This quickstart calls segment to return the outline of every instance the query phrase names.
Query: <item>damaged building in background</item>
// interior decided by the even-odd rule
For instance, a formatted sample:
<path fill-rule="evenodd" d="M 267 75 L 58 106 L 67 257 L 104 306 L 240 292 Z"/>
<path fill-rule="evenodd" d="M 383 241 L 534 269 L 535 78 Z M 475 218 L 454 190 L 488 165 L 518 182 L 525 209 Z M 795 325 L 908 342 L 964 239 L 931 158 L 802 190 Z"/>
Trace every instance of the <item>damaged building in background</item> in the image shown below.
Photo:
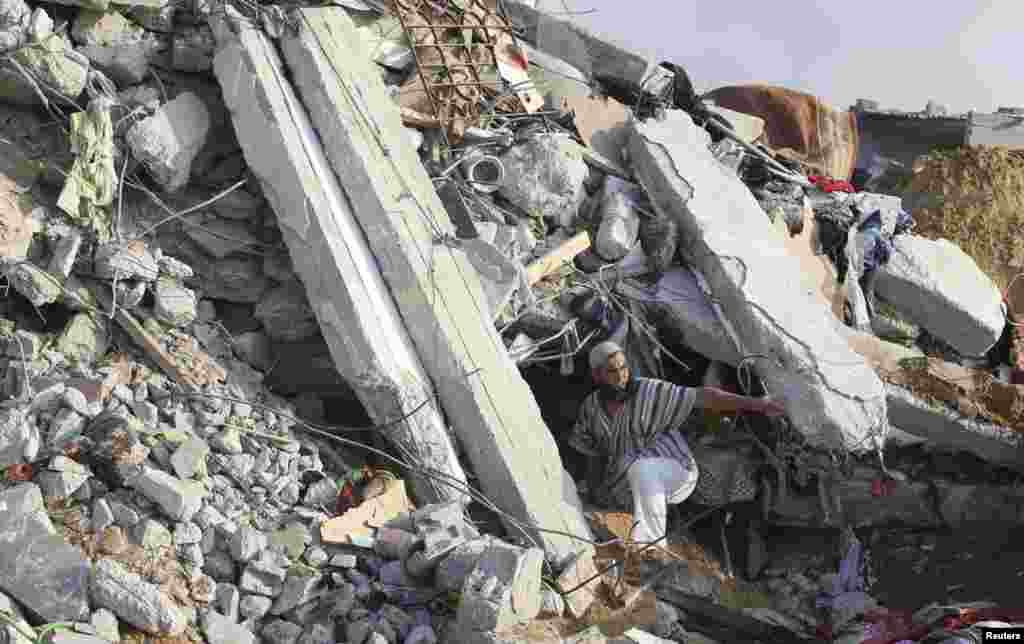
<path fill-rule="evenodd" d="M 0 299 L 0 499 L 5 506 L 0 554 L 0 625 L 10 641 L 413 644 L 466 643 L 917 641 L 933 630 L 966 637 L 982 620 L 1024 621 L 1006 606 L 1007 593 L 969 604 L 947 581 L 982 572 L 987 584 L 1015 579 L 1014 553 L 993 540 L 1021 522 L 1022 430 L 1021 250 L 1017 244 L 1017 111 L 957 117 L 932 104 L 918 116 L 888 114 L 867 103 L 845 112 L 787 88 L 736 85 L 697 96 L 687 71 L 669 61 L 653 61 L 524 2 L 351 0 L 316 8 L 244 3 L 33 3 L 5 0 L 0 22 L 0 191 L 0 252 L 5 298 Z M 787 409 L 784 419 L 695 413 L 686 430 L 702 474 L 697 494 L 671 522 L 672 562 L 647 561 L 633 548 L 630 513 L 592 505 L 567 437 L 591 381 L 586 354 L 608 338 L 625 347 L 636 374 L 776 399 Z M 980 167 L 998 168 L 993 181 L 978 180 Z M 980 562 L 1002 548 L 1003 564 Z"/>

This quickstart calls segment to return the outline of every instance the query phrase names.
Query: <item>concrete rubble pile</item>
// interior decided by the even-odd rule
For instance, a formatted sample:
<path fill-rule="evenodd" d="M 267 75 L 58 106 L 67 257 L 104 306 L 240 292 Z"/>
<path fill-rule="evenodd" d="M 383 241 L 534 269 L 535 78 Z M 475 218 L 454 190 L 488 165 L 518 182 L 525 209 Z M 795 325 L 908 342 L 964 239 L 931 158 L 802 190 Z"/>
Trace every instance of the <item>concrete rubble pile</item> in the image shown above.
<path fill-rule="evenodd" d="M 772 110 L 748 114 L 687 96 L 685 70 L 647 60 L 524 3 L 480 1 L 397 14 L 373 0 L 312 9 L 224 2 L 191 4 L 0 0 L 0 287 L 0 549 L 0 623 L 9 640 L 92 643 L 126 641 L 394 644 L 539 642 L 805 641 L 824 623 L 844 637 L 862 634 L 879 603 L 838 564 L 861 551 L 852 533 L 906 526 L 919 530 L 1020 523 L 1022 395 L 987 363 L 1003 362 L 1006 309 L 996 284 L 955 243 L 917 236 L 899 198 L 855 190 L 843 177 L 818 177 L 823 167 L 845 167 L 852 138 L 837 129 L 832 164 L 801 163 L 765 139 L 781 127 Z M 782 401 L 784 420 L 701 417 L 714 431 L 690 438 L 707 467 L 755 474 L 757 518 L 736 576 L 725 544 L 713 565 L 690 549 L 666 570 L 608 555 L 605 528 L 576 486 L 574 456 L 563 442 L 588 379 L 587 350 L 603 338 L 623 344 L 638 375 L 669 378 L 680 364 L 688 380 Z M 437 86 L 414 26 L 437 12 L 487 26 L 456 29 L 461 45 L 487 43 L 497 58 L 496 85 L 439 107 L 430 91 L 410 100 L 407 87 Z M 761 534 L 774 527 L 843 535 L 841 546 L 806 562 L 766 552 Z M 940 463 L 967 453 L 976 466 L 952 473 Z M 495 46 L 496 20 L 512 33 Z"/>

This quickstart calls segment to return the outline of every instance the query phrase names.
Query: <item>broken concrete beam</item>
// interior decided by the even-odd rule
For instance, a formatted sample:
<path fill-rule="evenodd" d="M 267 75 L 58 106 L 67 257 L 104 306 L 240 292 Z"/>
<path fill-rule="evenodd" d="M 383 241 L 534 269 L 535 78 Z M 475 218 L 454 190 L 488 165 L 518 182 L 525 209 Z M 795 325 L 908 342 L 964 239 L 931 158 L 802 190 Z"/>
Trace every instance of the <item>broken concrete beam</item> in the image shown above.
<path fill-rule="evenodd" d="M 1000 291 L 990 277 L 983 273 L 974 260 L 953 243 L 946 239 L 932 240 L 913 235 L 898 235 L 893 242 L 893 251 L 889 261 L 880 268 L 876 284 L 876 293 L 912 322 L 918 324 L 966 356 L 983 356 L 999 339 L 1005 325 L 1005 311 Z"/>
<path fill-rule="evenodd" d="M 586 195 L 584 183 L 589 173 L 579 146 L 561 135 L 541 133 L 507 150 L 499 157 L 504 168 L 504 175 L 498 192 L 510 202 L 517 206 L 534 219 L 549 220 L 564 228 L 572 227 L 578 211 Z"/>
<path fill-rule="evenodd" d="M 438 244 L 438 235 L 453 235 L 454 229 L 415 150 L 404 137 L 399 111 L 363 51 L 351 20 L 342 9 L 329 8 L 299 11 L 301 30 L 280 40 L 291 75 L 310 111 L 328 157 L 387 284 L 379 291 L 395 293 L 397 306 L 485 494 L 513 519 L 506 519 L 509 530 L 543 544 L 553 561 L 563 561 L 583 547 L 578 539 L 536 530 L 535 526 L 588 538 L 590 534 L 573 481 L 564 470 L 553 438 L 528 387 L 511 359 L 486 310 L 483 290 L 468 258 L 460 249 Z M 266 130 L 249 130 L 255 138 L 266 138 Z M 246 139 L 244 119 L 239 118 L 240 138 Z M 224 77 L 221 82 L 228 88 L 238 80 Z M 323 259 L 315 269 L 321 271 L 331 263 Z M 291 208 L 295 200 L 286 200 L 281 208 Z"/>
<path fill-rule="evenodd" d="M 511 1 L 504 4 L 513 25 L 522 29 L 524 39 L 535 45 L 537 49 L 567 62 L 590 76 L 610 76 L 640 84 L 645 80 L 650 64 L 646 58 L 630 51 L 619 45 L 590 33 L 580 26 L 540 11 L 522 2 Z"/>
<path fill-rule="evenodd" d="M 524 549 L 495 539 L 478 561 L 476 567 L 467 578 L 462 589 L 456 621 L 448 640 L 451 644 L 460 643 L 488 642 L 493 634 L 533 619 L 540 612 L 541 584 L 541 571 L 543 563 L 543 552 L 536 548 Z"/>
<path fill-rule="evenodd" d="M 926 439 L 930 445 L 945 450 L 955 451 L 960 450 L 969 452 L 990 463 L 1024 471 L 1024 434 L 991 423 L 969 418 L 941 404 L 931 404 L 919 398 L 907 389 L 896 385 L 886 384 L 889 421 L 892 425 L 906 432 Z"/>
<path fill-rule="evenodd" d="M 681 253 L 707 281 L 733 338 L 742 353 L 770 356 L 752 363 L 771 394 L 782 400 L 795 427 L 814 445 L 833 448 L 843 446 L 858 452 L 872 448 L 871 436 L 884 437 L 886 407 L 883 384 L 862 357 L 854 352 L 836 330 L 836 322 L 825 301 L 792 286 L 788 280 L 799 280 L 801 264 L 785 250 L 766 215 L 744 184 L 717 162 L 708 148 L 706 135 L 683 111 L 671 111 L 664 122 L 631 123 L 629 152 L 636 174 L 660 213 L 678 220 L 682 235 Z"/>
<path fill-rule="evenodd" d="M 354 208 L 328 164 L 308 116 L 292 88 L 272 42 L 242 19 L 226 18 L 217 23 L 218 52 L 213 63 L 247 163 L 259 179 L 276 215 L 285 240 L 337 369 L 376 423 L 394 423 L 387 431 L 388 439 L 402 452 L 447 480 L 447 485 L 426 476 L 409 474 L 414 494 L 421 503 L 462 497 L 466 480 L 439 410 L 435 408 L 431 383 L 355 217 Z"/>

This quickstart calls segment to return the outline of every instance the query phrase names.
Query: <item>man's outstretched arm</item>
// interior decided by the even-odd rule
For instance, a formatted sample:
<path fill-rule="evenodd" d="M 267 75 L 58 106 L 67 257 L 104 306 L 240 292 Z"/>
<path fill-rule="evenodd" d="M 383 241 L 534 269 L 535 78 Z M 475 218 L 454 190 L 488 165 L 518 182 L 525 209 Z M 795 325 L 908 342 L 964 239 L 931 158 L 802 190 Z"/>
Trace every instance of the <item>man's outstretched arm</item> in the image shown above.
<path fill-rule="evenodd" d="M 705 386 L 696 388 L 695 406 L 719 413 L 746 412 L 762 413 L 768 416 L 779 416 L 785 414 L 785 408 L 778 402 L 768 399 L 757 398 L 733 394 L 716 387 Z"/>

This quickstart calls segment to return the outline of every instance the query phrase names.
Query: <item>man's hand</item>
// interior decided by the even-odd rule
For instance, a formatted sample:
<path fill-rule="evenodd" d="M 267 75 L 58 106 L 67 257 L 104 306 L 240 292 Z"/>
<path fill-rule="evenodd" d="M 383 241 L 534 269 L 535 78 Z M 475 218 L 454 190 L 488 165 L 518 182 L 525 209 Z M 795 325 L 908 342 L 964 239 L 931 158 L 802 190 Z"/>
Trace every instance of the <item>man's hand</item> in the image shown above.
<path fill-rule="evenodd" d="M 779 403 L 769 399 L 736 395 L 714 387 L 706 386 L 698 388 L 695 402 L 695 406 L 717 413 L 751 412 L 764 414 L 771 417 L 785 415 L 785 408 Z"/>
<path fill-rule="evenodd" d="M 776 417 L 785 415 L 786 411 L 784 406 L 779 402 L 769 399 L 758 399 L 755 411 L 769 417 Z"/>

